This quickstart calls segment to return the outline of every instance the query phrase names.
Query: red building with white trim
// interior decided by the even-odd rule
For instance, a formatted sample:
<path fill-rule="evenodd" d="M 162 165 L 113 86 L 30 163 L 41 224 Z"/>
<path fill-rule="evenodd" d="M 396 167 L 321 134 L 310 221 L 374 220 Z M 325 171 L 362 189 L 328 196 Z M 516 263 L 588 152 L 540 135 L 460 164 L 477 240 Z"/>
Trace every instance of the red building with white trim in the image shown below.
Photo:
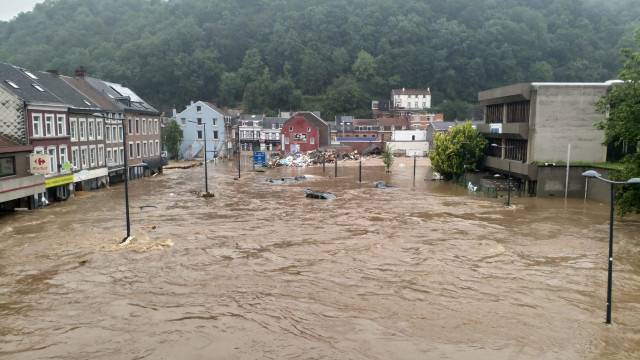
<path fill-rule="evenodd" d="M 319 149 L 329 145 L 329 125 L 317 115 L 311 112 L 298 112 L 289 118 L 282 126 L 282 149 L 287 153 L 305 152 Z"/>

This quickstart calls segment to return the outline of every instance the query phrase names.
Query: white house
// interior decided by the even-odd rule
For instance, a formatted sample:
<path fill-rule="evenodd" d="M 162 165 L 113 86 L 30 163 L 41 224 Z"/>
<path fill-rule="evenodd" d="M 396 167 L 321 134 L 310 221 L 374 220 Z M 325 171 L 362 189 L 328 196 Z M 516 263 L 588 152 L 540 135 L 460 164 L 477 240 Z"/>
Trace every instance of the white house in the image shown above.
<path fill-rule="evenodd" d="M 414 156 L 423 157 L 429 152 L 429 144 L 427 141 L 427 130 L 394 130 L 392 133 L 392 139 L 386 143 L 391 147 L 395 154 L 399 154 L 409 156 Z"/>
<path fill-rule="evenodd" d="M 400 89 L 393 89 L 391 92 L 392 107 L 395 109 L 410 110 L 425 110 L 431 108 L 431 92 L 429 88 L 425 89 L 407 89 L 404 88 Z"/>
<path fill-rule="evenodd" d="M 180 157 L 187 160 L 204 157 L 204 147 L 205 131 L 206 129 L 207 152 L 206 159 L 210 160 L 217 156 L 224 155 L 226 149 L 224 140 L 225 132 L 225 113 L 213 104 L 205 101 L 192 102 L 184 110 L 174 116 L 176 120 L 183 132 L 183 138 L 180 148 Z"/>

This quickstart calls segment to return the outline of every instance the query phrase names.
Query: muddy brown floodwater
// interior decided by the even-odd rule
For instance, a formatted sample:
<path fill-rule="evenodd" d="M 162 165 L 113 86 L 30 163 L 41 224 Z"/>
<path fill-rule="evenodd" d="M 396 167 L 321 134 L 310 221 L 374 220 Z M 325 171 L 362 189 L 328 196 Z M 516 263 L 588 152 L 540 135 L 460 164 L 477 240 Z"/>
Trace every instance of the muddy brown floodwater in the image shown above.
<path fill-rule="evenodd" d="M 423 180 L 430 170 L 422 163 L 414 187 L 411 166 L 397 165 L 392 175 L 385 175 L 381 167 L 364 167 L 364 184 L 357 184 L 357 167 L 341 168 L 338 179 L 322 177 L 322 168 L 269 170 L 265 173 L 245 173 L 235 182 L 231 163 L 210 166 L 210 180 L 216 199 L 197 199 L 192 192 L 202 190 L 202 168 L 166 171 L 163 175 L 131 183 L 132 229 L 137 239 L 123 247 L 116 245 L 123 235 L 123 186 L 79 195 L 70 202 L 54 204 L 42 210 L 0 216 L 0 359 L 476 359 L 640 359 L 640 220 L 631 217 L 616 224 L 613 326 L 604 325 L 608 206 L 576 200 L 515 198 L 515 209 L 504 209 L 501 199 L 491 199 L 468 193 L 465 187 Z M 317 175 L 301 184 L 271 185 L 264 178 L 298 174 Z M 338 199 L 330 201 L 304 199 L 304 187 L 334 192 Z M 384 179 L 397 187 L 390 189 L 373 189 L 372 181 Z"/>

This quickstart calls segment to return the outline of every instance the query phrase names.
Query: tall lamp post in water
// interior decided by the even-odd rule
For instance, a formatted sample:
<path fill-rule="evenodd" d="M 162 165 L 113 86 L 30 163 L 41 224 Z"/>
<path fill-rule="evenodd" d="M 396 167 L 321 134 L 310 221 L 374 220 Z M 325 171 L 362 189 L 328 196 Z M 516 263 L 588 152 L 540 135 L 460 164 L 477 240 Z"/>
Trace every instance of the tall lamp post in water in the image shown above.
<path fill-rule="evenodd" d="M 511 194 L 511 161 L 509 161 L 508 164 L 508 194 L 506 206 L 510 208 Z M 491 146 L 496 148 L 505 149 L 511 148 L 514 146 L 506 146 L 498 145 L 492 142 Z"/>
<path fill-rule="evenodd" d="M 612 289 L 613 263 L 613 235 L 614 215 L 615 193 L 615 189 L 614 185 L 620 184 L 627 185 L 640 185 L 640 178 L 634 178 L 624 181 L 615 181 L 604 178 L 596 170 L 589 170 L 582 173 L 582 176 L 589 178 L 594 178 L 610 184 L 610 208 L 609 231 L 609 245 L 608 268 L 607 294 L 606 315 L 606 324 L 611 324 Z"/>
<path fill-rule="evenodd" d="M 111 120 L 119 120 L 122 124 L 122 143 L 124 151 L 124 171 L 125 193 L 125 207 L 126 229 L 126 237 L 122 238 L 121 244 L 126 242 L 131 236 L 130 216 L 129 203 L 129 199 L 128 182 L 129 178 L 128 159 L 128 148 L 126 144 L 127 128 L 125 121 L 125 118 L 106 117 L 99 113 L 92 114 L 93 117 Z"/>

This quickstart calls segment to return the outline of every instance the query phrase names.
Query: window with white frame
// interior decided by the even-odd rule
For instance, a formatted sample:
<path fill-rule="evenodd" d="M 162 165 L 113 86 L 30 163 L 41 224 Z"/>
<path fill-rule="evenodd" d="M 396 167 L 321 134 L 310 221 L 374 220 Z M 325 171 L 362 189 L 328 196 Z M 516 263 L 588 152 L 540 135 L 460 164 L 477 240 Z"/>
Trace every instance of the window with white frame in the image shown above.
<path fill-rule="evenodd" d="M 148 156 L 148 146 L 146 141 L 145 141 L 141 144 L 143 144 L 143 156 L 146 157 Z"/>
<path fill-rule="evenodd" d="M 197 130 L 197 138 L 198 140 L 202 140 L 203 138 L 203 131 L 201 130 Z"/>
<path fill-rule="evenodd" d="M 78 132 L 80 141 L 85 141 L 86 139 L 86 130 L 87 132 L 86 125 L 86 119 L 80 119 L 79 122 L 79 130 Z"/>
<path fill-rule="evenodd" d="M 140 158 L 142 156 L 141 149 L 141 144 L 140 142 L 136 142 L 136 157 Z"/>
<path fill-rule="evenodd" d="M 213 137 L 214 139 L 218 139 L 218 131 L 213 131 Z"/>
<path fill-rule="evenodd" d="M 146 119 L 143 118 L 142 121 L 142 134 L 146 134 L 147 132 L 147 123 Z"/>
<path fill-rule="evenodd" d="M 95 167 L 96 165 L 96 147 L 94 146 L 90 146 L 89 149 L 89 158 L 91 167 Z"/>
<path fill-rule="evenodd" d="M 68 161 L 68 159 L 67 146 L 63 145 L 61 145 L 59 146 L 59 150 L 60 164 L 63 165 Z"/>
<path fill-rule="evenodd" d="M 72 156 L 71 161 L 72 159 L 72 164 L 74 169 L 78 169 L 80 168 L 79 151 L 78 147 L 72 147 L 71 156 Z"/>
<path fill-rule="evenodd" d="M 88 140 L 94 140 L 95 132 L 95 120 L 92 118 L 88 118 L 87 121 L 87 130 Z"/>
<path fill-rule="evenodd" d="M 140 121 L 139 119 L 135 119 L 135 133 L 138 134 L 140 133 Z"/>
<path fill-rule="evenodd" d="M 119 129 L 118 141 L 122 141 L 124 137 L 124 134 L 123 129 L 124 131 L 122 124 L 121 126 L 120 124 Z"/>
<path fill-rule="evenodd" d="M 133 142 L 129 142 L 128 156 L 128 160 L 129 159 L 135 158 L 134 146 Z"/>
<path fill-rule="evenodd" d="M 124 147 L 121 147 L 119 151 L 119 163 L 122 164 L 124 163 Z"/>
<path fill-rule="evenodd" d="M 105 142 L 107 143 L 111 143 L 111 128 L 113 128 L 109 125 L 105 125 Z"/>
<path fill-rule="evenodd" d="M 83 169 L 87 168 L 88 166 L 88 147 L 84 146 L 85 147 L 82 147 L 80 152 L 81 154 L 81 164 Z"/>
<path fill-rule="evenodd" d="M 155 142 L 156 150 L 156 154 L 159 155 L 160 155 L 160 145 L 159 140 L 156 140 Z"/>
<path fill-rule="evenodd" d="M 101 119 L 96 119 L 96 139 L 101 140 L 103 137 L 103 123 Z"/>
<path fill-rule="evenodd" d="M 70 118 L 69 124 L 70 126 L 70 131 L 71 139 L 72 141 L 76 141 L 78 140 L 77 135 L 77 119 L 75 118 Z"/>
<path fill-rule="evenodd" d="M 54 136 L 54 126 L 53 121 L 54 118 L 52 114 L 45 114 L 45 133 L 44 131 L 45 136 Z"/>
<path fill-rule="evenodd" d="M 153 141 L 149 141 L 148 146 L 149 156 L 153 156 L 154 154 L 154 150 Z"/>
<path fill-rule="evenodd" d="M 58 164 L 56 151 L 56 147 L 54 146 L 49 146 L 47 149 L 47 153 L 49 156 L 50 163 L 49 164 L 49 172 L 52 173 L 56 173 L 58 168 Z"/>
<path fill-rule="evenodd" d="M 155 134 L 159 134 L 159 120 L 156 119 L 155 122 Z"/>
<path fill-rule="evenodd" d="M 107 148 L 106 153 L 106 160 L 107 164 L 108 164 L 113 161 L 112 150 L 111 148 Z"/>
<path fill-rule="evenodd" d="M 32 114 L 32 131 L 33 137 L 41 137 L 43 133 L 42 130 L 42 119 L 41 114 Z"/>
<path fill-rule="evenodd" d="M 66 116 L 62 114 L 56 116 L 56 122 L 57 136 L 65 136 L 67 135 L 66 128 Z"/>
<path fill-rule="evenodd" d="M 100 166 L 102 166 L 104 162 L 104 154 L 105 156 L 104 149 L 104 145 L 100 144 L 99 144 L 97 148 L 97 164 Z"/>
<path fill-rule="evenodd" d="M 216 126 L 216 120 L 218 119 L 214 118 L 212 120 L 212 125 L 215 126 Z"/>

